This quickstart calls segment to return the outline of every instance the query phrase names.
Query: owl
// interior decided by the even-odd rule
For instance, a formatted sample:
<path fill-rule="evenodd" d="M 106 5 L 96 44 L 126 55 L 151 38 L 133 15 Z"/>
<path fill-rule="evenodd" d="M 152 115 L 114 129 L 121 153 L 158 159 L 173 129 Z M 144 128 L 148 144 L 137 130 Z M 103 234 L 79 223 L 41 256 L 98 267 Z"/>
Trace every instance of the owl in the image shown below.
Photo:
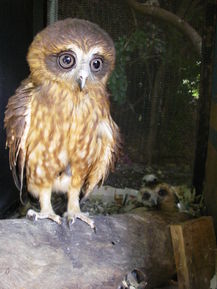
<path fill-rule="evenodd" d="M 162 211 L 169 212 L 178 212 L 178 209 L 177 204 L 179 201 L 178 196 L 177 198 L 176 192 L 174 187 L 165 183 L 161 183 L 159 184 L 150 186 L 145 186 L 141 187 L 140 192 L 139 190 L 138 200 L 146 206 L 151 207 L 155 207 Z"/>
<path fill-rule="evenodd" d="M 21 84 L 13 96 L 9 98 L 5 113 L 6 145 L 9 149 L 9 161 L 15 183 L 21 195 L 24 181 L 30 194 L 39 199 L 40 207 L 40 212 L 29 209 L 27 216 L 32 217 L 36 220 L 47 218 L 61 224 L 61 217 L 55 214 L 51 204 L 51 192 L 61 192 L 67 194 L 68 199 L 66 216 L 70 225 L 78 218 L 94 228 L 94 221 L 81 211 L 79 202 L 81 195 L 85 197 L 90 193 L 97 184 L 102 184 L 109 171 L 113 169 L 121 148 L 121 143 L 119 129 L 110 114 L 109 97 L 106 87 L 108 78 L 114 67 L 115 61 L 115 50 L 113 42 L 109 35 L 97 25 L 88 21 L 79 19 L 65 19 L 49 26 L 37 34 L 29 48 L 27 58 L 31 74 Z"/>

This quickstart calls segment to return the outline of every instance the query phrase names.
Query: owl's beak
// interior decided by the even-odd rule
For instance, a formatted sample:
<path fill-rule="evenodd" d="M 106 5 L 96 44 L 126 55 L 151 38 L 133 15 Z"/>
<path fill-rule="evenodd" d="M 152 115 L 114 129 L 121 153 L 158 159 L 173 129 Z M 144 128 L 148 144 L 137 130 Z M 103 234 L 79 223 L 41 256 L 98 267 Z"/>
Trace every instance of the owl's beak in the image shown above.
<path fill-rule="evenodd" d="M 158 206 L 158 198 L 154 196 L 153 196 L 151 200 L 151 206 L 155 207 Z"/>
<path fill-rule="evenodd" d="M 87 75 L 83 74 L 81 74 L 77 80 L 80 90 L 81 91 L 82 91 L 85 85 L 87 77 Z"/>

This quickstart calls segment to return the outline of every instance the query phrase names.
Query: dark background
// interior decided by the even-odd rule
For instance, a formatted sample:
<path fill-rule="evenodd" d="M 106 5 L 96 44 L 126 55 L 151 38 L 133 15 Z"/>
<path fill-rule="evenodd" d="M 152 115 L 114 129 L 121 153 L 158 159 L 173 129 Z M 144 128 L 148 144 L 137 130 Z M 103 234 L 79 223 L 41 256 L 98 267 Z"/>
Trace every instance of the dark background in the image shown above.
<path fill-rule="evenodd" d="M 26 60 L 26 56 L 29 44 L 31 43 L 34 34 L 44 26 L 44 10 L 43 1 L 23 0 L 1 0 L 0 15 L 0 162 L 1 166 L 0 173 L 0 218 L 8 208 L 8 207 L 16 203 L 19 198 L 19 193 L 14 185 L 8 163 L 8 153 L 5 149 L 5 132 L 3 127 L 4 111 L 9 97 L 14 94 L 15 89 L 17 88 L 22 80 L 26 78 L 29 73 L 28 66 Z"/>

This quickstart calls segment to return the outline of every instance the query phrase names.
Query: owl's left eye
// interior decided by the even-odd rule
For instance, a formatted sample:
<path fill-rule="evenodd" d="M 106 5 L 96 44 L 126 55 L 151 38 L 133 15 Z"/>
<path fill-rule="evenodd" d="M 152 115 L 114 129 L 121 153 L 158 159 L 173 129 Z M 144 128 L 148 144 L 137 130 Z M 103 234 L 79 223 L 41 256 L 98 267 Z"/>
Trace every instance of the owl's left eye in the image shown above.
<path fill-rule="evenodd" d="M 60 53 L 58 57 L 58 64 L 59 64 L 61 68 L 66 69 L 70 69 L 75 66 L 76 62 L 76 60 L 75 55 L 71 52 L 62 52 L 64 53 Z"/>
<path fill-rule="evenodd" d="M 93 72 L 97 72 L 101 70 L 102 68 L 103 62 L 102 58 L 99 57 L 97 58 L 92 59 L 90 63 L 90 67 Z"/>

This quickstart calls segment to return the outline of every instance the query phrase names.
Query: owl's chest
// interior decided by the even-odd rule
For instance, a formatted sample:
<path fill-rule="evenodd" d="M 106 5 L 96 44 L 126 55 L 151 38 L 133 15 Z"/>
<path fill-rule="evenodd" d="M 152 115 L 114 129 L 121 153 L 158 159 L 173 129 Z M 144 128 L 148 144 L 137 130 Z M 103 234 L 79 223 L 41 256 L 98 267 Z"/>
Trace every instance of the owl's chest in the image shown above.
<path fill-rule="evenodd" d="M 31 109 L 31 117 L 30 128 L 28 136 L 27 141 L 30 146 L 34 146 L 38 143 L 43 143 L 46 148 L 50 146 L 52 142 L 58 144 L 67 132 L 70 121 L 70 117 L 69 107 L 60 105 L 58 106 L 53 104 L 47 105 L 38 101 L 33 101 Z"/>
<path fill-rule="evenodd" d="M 42 146 L 51 153 L 63 150 L 70 154 L 76 155 L 77 157 L 87 155 L 87 151 L 90 146 L 97 145 L 97 141 L 99 126 L 102 118 L 100 106 L 99 108 L 95 102 L 86 100 L 77 105 L 75 105 L 69 98 L 64 101 L 56 103 L 51 102 L 49 105 L 35 101 L 32 105 L 31 122 L 28 139 L 27 139 L 30 149 L 39 147 L 41 149 Z"/>

